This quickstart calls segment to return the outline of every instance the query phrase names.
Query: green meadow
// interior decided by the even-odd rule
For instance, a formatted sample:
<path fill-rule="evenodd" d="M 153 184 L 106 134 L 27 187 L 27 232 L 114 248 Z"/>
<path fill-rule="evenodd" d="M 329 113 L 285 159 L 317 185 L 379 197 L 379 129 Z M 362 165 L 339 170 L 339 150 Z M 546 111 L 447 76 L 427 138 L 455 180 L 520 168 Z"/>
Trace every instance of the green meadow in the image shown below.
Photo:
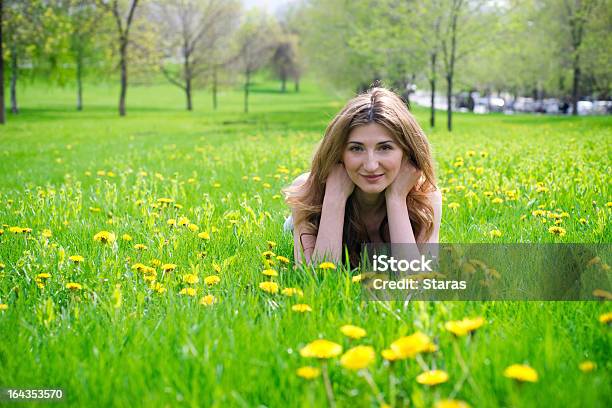
<path fill-rule="evenodd" d="M 119 118 L 116 108 L 118 89 L 115 85 L 87 84 L 82 112 L 75 111 L 75 90 L 31 83 L 18 90 L 22 112 L 0 129 L 0 255 L 0 388 L 64 390 L 64 402 L 72 406 L 116 406 L 299 407 L 328 406 L 330 394 L 338 407 L 406 406 L 429 407 L 446 399 L 461 400 L 474 407 L 607 406 L 612 405 L 610 301 L 552 302 L 371 302 L 362 292 L 357 273 L 337 264 L 336 269 L 293 268 L 293 238 L 281 228 L 289 211 L 280 190 L 309 167 L 311 156 L 327 125 L 349 96 L 337 94 L 306 80 L 298 93 L 278 93 L 278 83 L 261 80 L 252 89 L 249 114 L 244 114 L 240 89 L 219 93 L 219 111 L 213 111 L 210 93 L 196 92 L 193 112 L 185 111 L 183 94 L 169 85 L 133 86 L 128 89 L 127 117 Z M 429 129 L 427 109 L 413 108 L 433 147 L 439 187 L 444 197 L 440 241 L 447 243 L 610 243 L 612 117 L 454 114 L 454 132 L 443 131 L 444 112 L 438 112 L 438 128 Z M 352 371 L 340 363 L 341 354 L 327 360 L 303 357 L 299 351 L 319 337 L 339 344 L 344 352 L 357 345 L 371 346 L 377 355 L 367 369 Z M 426 334 L 433 349 L 391 362 L 380 354 L 398 339 L 419 332 Z M 485 322 L 470 334 L 456 336 L 447 329 L 446 322 L 479 317 Z M 503 372 L 514 363 L 528 365 L 538 374 L 535 382 L 507 378 Z M 446 371 L 449 378 L 437 386 L 418 383 L 417 375 L 433 369 Z M 593 273 L 609 274 L 608 259 L 592 259 L 587 266 Z M 355 340 L 339 330 L 348 324 L 363 328 L 367 335 Z M 303 379 L 295 370 L 312 365 L 315 378 Z M 115 237 L 95 240 L 103 230 Z M 274 270 L 277 276 L 264 276 L 265 270 Z"/>

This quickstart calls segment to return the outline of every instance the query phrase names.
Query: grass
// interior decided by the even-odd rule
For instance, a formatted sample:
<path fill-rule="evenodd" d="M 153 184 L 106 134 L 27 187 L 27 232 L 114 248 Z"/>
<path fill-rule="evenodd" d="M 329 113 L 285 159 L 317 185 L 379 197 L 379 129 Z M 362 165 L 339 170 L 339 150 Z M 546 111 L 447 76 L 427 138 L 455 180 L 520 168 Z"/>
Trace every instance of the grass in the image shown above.
<path fill-rule="evenodd" d="M 319 336 L 340 343 L 346 349 L 357 344 L 373 345 L 379 356 L 369 369 L 387 404 L 395 394 L 395 405 L 428 406 L 449 395 L 475 406 L 609 406 L 611 331 L 597 317 L 611 310 L 608 302 L 368 302 L 347 270 L 309 273 L 276 264 L 279 286 L 302 288 L 303 298 L 264 293 L 258 286 L 264 279 L 262 254 L 274 240 L 274 253 L 292 258 L 293 240 L 281 228 L 288 211 L 278 190 L 307 168 L 317 140 L 345 100 L 305 81 L 299 94 L 266 92 L 277 84 L 262 81 L 251 95 L 251 114 L 242 114 L 242 93 L 230 90 L 219 95 L 220 110 L 212 112 L 209 93 L 196 92 L 194 112 L 186 112 L 180 91 L 165 85 L 129 88 L 127 118 L 116 116 L 116 86 L 87 85 L 84 112 L 73 111 L 74 91 L 35 84 L 21 90 L 22 113 L 0 129 L 0 259 L 4 266 L 0 280 L 0 302 L 9 306 L 0 315 L 0 386 L 8 388 L 62 388 L 69 405 L 167 406 L 323 406 L 328 402 L 321 377 L 309 382 L 295 375 L 297 367 L 320 364 L 301 357 L 298 350 Z M 454 133 L 425 128 L 434 149 L 439 184 L 445 196 L 441 242 L 610 243 L 610 143 L 612 119 L 608 117 L 553 117 L 456 114 Z M 419 330 L 430 336 L 440 350 L 419 357 L 422 364 L 449 372 L 449 382 L 430 388 L 414 381 L 422 369 L 416 360 L 385 363 L 379 353 L 397 338 Z M 374 393 L 360 374 L 348 371 L 335 358 L 328 363 L 337 406 L 368 407 L 377 404 Z M 137 261 L 152 267 L 154 260 L 178 265 L 172 273 L 155 272 L 166 293 L 150 290 L 144 274 L 131 268 Z M 487 321 L 473 336 L 455 338 L 443 328 L 445 322 L 480 315 Z M 539 373 L 538 383 L 518 384 L 503 376 L 504 369 L 514 363 L 527 363 Z M 338 329 L 348 323 L 367 329 L 366 338 L 349 341 Z M 92 239 L 102 229 L 116 233 L 116 244 L 106 246 Z M 168 226 L 167 220 L 185 217 L 200 230 Z M 577 365 L 586 359 L 597 363 L 596 371 L 581 373 Z M 213 294 L 219 301 L 209 307 L 198 304 L 204 294 Z M 291 304 L 310 304 L 311 313 L 292 312 Z M 159 206 L 158 198 L 172 198 L 181 208 Z M 191 273 L 200 277 L 196 285 L 183 284 L 183 275 Z M 220 284 L 208 287 L 202 280 L 207 276 L 220 275 Z M 557 219 L 566 233 L 557 236 L 548 231 Z M 35 277 L 43 271 L 52 275 L 40 289 Z M 33 229 L 28 235 L 8 232 L 11 226 Z M 196 297 L 178 294 L 185 287 L 196 287 Z M 427 111 L 414 110 L 422 125 L 427 124 Z M 78 265 L 66 257 L 79 254 L 86 259 Z M 82 290 L 67 290 L 68 281 L 82 284 Z M 210 241 L 196 237 L 202 231 L 210 232 Z M 135 250 L 135 243 L 147 245 L 147 251 Z M 605 269 L 605 259 L 596 268 Z"/>

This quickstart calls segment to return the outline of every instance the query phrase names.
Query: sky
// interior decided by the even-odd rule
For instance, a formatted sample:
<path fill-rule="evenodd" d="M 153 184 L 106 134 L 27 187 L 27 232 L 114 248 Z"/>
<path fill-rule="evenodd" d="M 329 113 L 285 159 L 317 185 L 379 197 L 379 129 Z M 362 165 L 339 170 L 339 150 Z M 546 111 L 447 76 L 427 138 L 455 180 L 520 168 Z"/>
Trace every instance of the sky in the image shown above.
<path fill-rule="evenodd" d="M 244 7 L 247 9 L 250 9 L 254 7 L 259 7 L 265 9 L 273 15 L 281 5 L 282 6 L 295 2 L 299 0 L 243 0 Z"/>

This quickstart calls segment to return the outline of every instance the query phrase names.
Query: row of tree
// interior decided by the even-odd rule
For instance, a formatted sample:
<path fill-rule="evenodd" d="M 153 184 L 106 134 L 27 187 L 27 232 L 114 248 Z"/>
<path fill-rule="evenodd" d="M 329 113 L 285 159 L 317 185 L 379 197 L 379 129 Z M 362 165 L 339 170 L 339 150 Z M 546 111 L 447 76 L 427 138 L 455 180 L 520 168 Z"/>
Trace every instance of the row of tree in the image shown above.
<path fill-rule="evenodd" d="M 209 86 L 212 91 L 214 108 L 217 109 L 217 90 L 220 84 L 234 83 L 238 72 L 244 81 L 244 110 L 248 113 L 248 97 L 253 75 L 264 66 L 270 66 L 280 78 L 284 93 L 287 81 L 293 80 L 298 91 L 301 72 L 297 40 L 294 34 L 272 17 L 258 10 L 244 13 L 239 0 L 0 0 L 1 31 L 0 42 L 5 49 L 0 60 L 0 75 L 7 73 L 10 92 L 10 110 L 16 115 L 19 111 L 17 84 L 21 75 L 31 78 L 43 78 L 60 84 L 75 81 L 77 110 L 83 110 L 84 78 L 118 74 L 120 87 L 118 110 L 121 116 L 126 115 L 126 95 L 130 78 L 147 82 L 161 75 L 184 92 L 188 111 L 193 109 L 193 91 L 196 87 Z M 4 122 L 4 95 L 0 99 L 0 122 Z"/>
<path fill-rule="evenodd" d="M 364 86 L 379 78 L 401 90 L 416 83 L 431 89 L 431 126 L 435 125 L 434 95 L 439 88 L 445 89 L 448 106 L 447 127 L 452 128 L 452 96 L 456 89 L 481 91 L 489 94 L 507 92 L 516 96 L 551 96 L 570 99 L 576 115 L 580 97 L 591 96 L 603 99 L 610 99 L 612 73 L 609 51 L 612 47 L 612 5 L 610 0 L 320 0 L 310 0 L 297 12 L 306 24 L 301 25 L 300 34 L 304 41 L 305 52 L 310 58 L 310 67 L 337 84 Z"/>
<path fill-rule="evenodd" d="M 435 94 L 440 89 L 446 92 L 447 106 L 447 128 L 452 130 L 452 98 L 457 89 L 542 96 L 569 97 L 577 114 L 577 101 L 586 94 L 609 100 L 612 74 L 609 51 L 612 47 L 612 0 L 303 0 L 294 2 L 275 18 L 255 9 L 245 13 L 239 0 L 1 0 L 0 62 L 0 84 L 5 71 L 10 91 L 11 112 L 18 113 L 17 84 L 20 76 L 43 77 L 58 83 L 76 82 L 77 86 L 77 109 L 82 109 L 84 76 L 118 75 L 120 84 L 119 115 L 125 115 L 128 80 L 146 82 L 162 76 L 184 92 L 187 110 L 193 109 L 193 89 L 203 87 L 210 88 L 216 110 L 218 88 L 243 81 L 244 109 L 248 113 L 248 101 L 253 75 L 265 65 L 280 77 L 283 92 L 289 79 L 295 81 L 296 90 L 305 67 L 335 88 L 361 90 L 378 80 L 391 85 L 408 97 L 415 84 L 431 89 L 431 126 L 435 126 Z"/>

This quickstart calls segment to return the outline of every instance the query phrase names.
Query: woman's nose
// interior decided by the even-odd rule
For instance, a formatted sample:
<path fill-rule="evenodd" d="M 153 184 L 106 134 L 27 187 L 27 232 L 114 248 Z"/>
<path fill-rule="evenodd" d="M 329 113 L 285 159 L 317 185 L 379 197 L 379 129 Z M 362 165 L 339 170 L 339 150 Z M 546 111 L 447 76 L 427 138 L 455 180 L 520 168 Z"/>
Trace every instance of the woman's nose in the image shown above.
<path fill-rule="evenodd" d="M 379 165 L 377 157 L 373 154 L 371 152 L 368 156 L 364 165 L 364 169 L 369 172 L 372 172 L 378 169 Z"/>

